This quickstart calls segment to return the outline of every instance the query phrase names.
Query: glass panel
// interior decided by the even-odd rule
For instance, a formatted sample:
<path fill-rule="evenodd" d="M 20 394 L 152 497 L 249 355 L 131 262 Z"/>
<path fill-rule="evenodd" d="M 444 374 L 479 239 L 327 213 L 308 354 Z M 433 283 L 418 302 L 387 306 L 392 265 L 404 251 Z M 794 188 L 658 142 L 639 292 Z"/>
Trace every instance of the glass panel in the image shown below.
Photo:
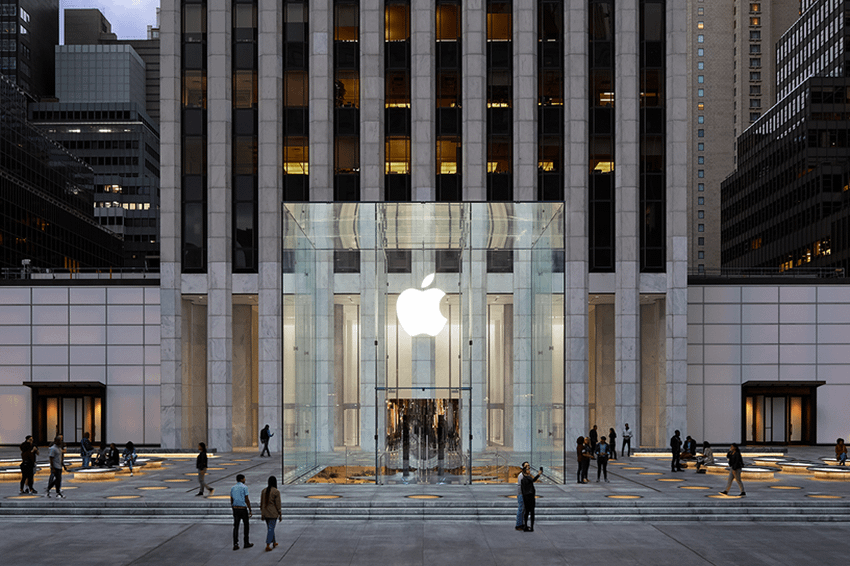
<path fill-rule="evenodd" d="M 786 397 L 771 397 L 772 407 L 772 437 L 770 440 L 773 442 L 786 442 L 786 435 L 785 431 L 786 427 Z"/>

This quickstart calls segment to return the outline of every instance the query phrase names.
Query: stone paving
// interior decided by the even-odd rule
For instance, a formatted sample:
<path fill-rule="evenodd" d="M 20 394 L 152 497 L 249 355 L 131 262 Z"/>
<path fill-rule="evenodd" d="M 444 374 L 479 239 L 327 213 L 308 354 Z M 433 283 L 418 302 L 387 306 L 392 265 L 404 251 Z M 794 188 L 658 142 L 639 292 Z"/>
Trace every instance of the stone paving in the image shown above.
<path fill-rule="evenodd" d="M 831 512 L 846 512 L 850 498 L 850 482 L 817 480 L 811 475 L 777 473 L 775 480 L 746 482 L 746 499 L 714 497 L 725 484 L 725 475 L 669 472 L 669 458 L 635 457 L 610 463 L 610 483 L 595 483 L 595 468 L 591 467 L 589 484 L 539 485 L 538 521 L 533 534 L 514 531 L 513 487 L 505 485 L 446 486 L 420 485 L 392 486 L 316 484 L 281 486 L 285 519 L 276 529 L 279 548 L 264 553 L 265 525 L 255 516 L 250 532 L 254 548 L 232 551 L 228 493 L 237 473 L 245 473 L 255 506 L 269 475 L 280 475 L 280 461 L 237 451 L 211 458 L 207 482 L 217 489 L 213 498 L 197 498 L 193 458 L 169 458 L 164 467 L 104 482 L 65 481 L 66 500 L 42 497 L 48 476 L 41 474 L 35 480 L 40 497 L 19 500 L 18 482 L 0 482 L 0 552 L 4 564 L 37 564 L 56 561 L 71 564 L 228 564 L 257 563 L 374 565 L 379 564 L 427 565 L 443 563 L 508 565 L 520 561 L 536 564 L 658 564 L 672 560 L 695 564 L 810 564 L 816 561 L 846 561 L 845 537 L 850 516 L 789 515 L 766 522 L 753 521 L 751 513 L 773 506 L 827 505 Z M 569 516 L 546 516 L 558 506 L 579 510 L 610 504 L 608 515 L 575 521 Z M 689 509 L 703 519 L 717 511 L 732 513 L 724 522 L 693 521 L 693 516 L 664 517 L 658 509 Z M 790 448 L 788 456 L 813 461 L 830 453 L 830 447 Z M 351 516 L 304 516 L 304 509 L 326 508 L 338 504 Z M 179 515 L 152 516 L 135 515 L 140 509 L 172 504 Z M 450 513 L 466 505 L 481 515 L 453 520 Z M 354 510 L 359 505 L 390 510 L 379 517 Z M 441 505 L 443 513 L 430 520 L 415 513 Z M 91 515 L 91 509 L 124 509 L 114 516 Z M 651 514 L 639 523 L 630 519 L 631 508 Z M 408 495 L 440 495 L 438 500 L 409 500 Z M 309 495 L 340 496 L 338 500 L 308 500 Z M 640 496 L 634 500 L 613 500 L 610 495 Z M 192 507 L 213 508 L 217 513 L 192 512 Z M 16 452 L 3 449 L 0 457 L 14 457 Z M 75 509 L 82 514 L 59 515 Z"/>

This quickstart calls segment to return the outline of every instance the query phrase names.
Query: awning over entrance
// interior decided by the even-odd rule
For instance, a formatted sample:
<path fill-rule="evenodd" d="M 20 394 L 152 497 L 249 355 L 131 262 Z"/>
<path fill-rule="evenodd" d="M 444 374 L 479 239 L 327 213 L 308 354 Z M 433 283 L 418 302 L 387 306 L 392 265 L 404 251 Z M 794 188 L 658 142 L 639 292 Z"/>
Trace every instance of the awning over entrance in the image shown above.
<path fill-rule="evenodd" d="M 748 381 L 743 383 L 743 386 L 748 387 L 819 387 L 825 384 L 825 381 Z"/>

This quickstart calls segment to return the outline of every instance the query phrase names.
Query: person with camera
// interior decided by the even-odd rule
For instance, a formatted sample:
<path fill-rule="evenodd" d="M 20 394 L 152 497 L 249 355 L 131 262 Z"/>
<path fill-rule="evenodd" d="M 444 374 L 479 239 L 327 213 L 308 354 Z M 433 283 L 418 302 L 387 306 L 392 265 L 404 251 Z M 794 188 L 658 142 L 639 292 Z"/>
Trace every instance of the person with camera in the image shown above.
<path fill-rule="evenodd" d="M 532 477 L 530 466 L 527 462 L 522 472 L 521 487 L 523 503 L 523 532 L 533 532 L 535 512 L 536 496 L 536 492 L 534 484 L 541 476 L 543 471 L 541 466 L 537 475 Z"/>

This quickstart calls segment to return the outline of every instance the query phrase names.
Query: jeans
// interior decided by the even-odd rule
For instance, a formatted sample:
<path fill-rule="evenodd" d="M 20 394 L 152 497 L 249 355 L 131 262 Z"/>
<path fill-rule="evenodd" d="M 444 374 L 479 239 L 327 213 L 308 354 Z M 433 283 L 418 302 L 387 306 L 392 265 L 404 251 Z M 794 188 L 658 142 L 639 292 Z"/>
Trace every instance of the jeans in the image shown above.
<path fill-rule="evenodd" d="M 630 442 L 630 438 L 631 437 L 627 438 L 623 437 L 622 445 L 621 454 L 626 456 L 627 457 L 631 456 L 630 455 L 630 451 L 631 447 Z"/>
<path fill-rule="evenodd" d="M 522 527 L 524 523 L 523 524 L 524 518 L 524 504 L 522 495 L 519 492 L 517 495 L 518 506 L 517 511 L 516 522 L 515 527 Z"/>
<path fill-rule="evenodd" d="M 533 528 L 534 524 L 535 510 L 535 495 L 531 494 L 532 495 L 524 495 L 521 497 L 525 500 L 524 504 L 524 508 L 523 523 L 526 528 Z"/>
<path fill-rule="evenodd" d="M 680 455 L 680 451 L 674 449 L 672 452 L 671 471 L 677 471 L 681 470 Z"/>
<path fill-rule="evenodd" d="M 233 515 L 233 542 L 234 546 L 238 545 L 239 522 L 242 521 L 244 525 L 244 542 L 246 546 L 249 542 L 249 514 L 247 508 L 242 508 L 232 507 Z"/>
<path fill-rule="evenodd" d="M 132 456 L 128 456 L 124 458 L 124 465 L 129 467 L 130 472 L 133 473 L 133 465 L 135 458 Z"/>
<path fill-rule="evenodd" d="M 270 453 L 268 445 L 269 441 L 270 440 L 266 440 L 264 441 L 263 442 L 263 448 L 261 452 L 260 456 L 267 455 L 270 457 Z"/>
<path fill-rule="evenodd" d="M 590 464 L 590 459 L 585 457 L 582 461 L 582 481 L 587 481 L 588 479 L 588 475 Z"/>
<path fill-rule="evenodd" d="M 607 468 L 608 458 L 597 458 L 597 482 L 600 478 L 600 475 L 604 475 L 604 478 L 607 482 Z"/>
<path fill-rule="evenodd" d="M 93 451 L 87 451 L 83 450 L 81 453 L 82 459 L 82 468 L 86 468 L 90 467 L 91 463 L 91 459 Z"/>
<path fill-rule="evenodd" d="M 277 519 L 272 517 L 271 519 L 267 518 L 265 521 L 267 525 L 267 531 L 266 544 L 269 545 L 276 542 L 275 537 L 275 527 Z"/>
<path fill-rule="evenodd" d="M 838 459 L 840 463 L 842 466 L 846 465 L 847 455 L 846 451 L 845 453 L 840 454 L 839 458 Z"/>
<path fill-rule="evenodd" d="M 26 488 L 32 491 L 33 487 L 34 471 L 34 466 L 30 461 L 21 465 L 21 474 L 20 491 L 24 491 Z"/>
<path fill-rule="evenodd" d="M 51 488 L 51 487 L 55 486 L 57 494 L 61 492 L 62 468 L 55 468 L 51 467 L 51 471 L 49 479 L 47 489 L 48 494 Z"/>
<path fill-rule="evenodd" d="M 741 480 L 741 469 L 736 470 L 730 470 L 727 483 L 724 491 L 727 492 L 731 486 L 733 479 L 736 480 L 741 492 L 744 494 L 745 490 Z"/>

